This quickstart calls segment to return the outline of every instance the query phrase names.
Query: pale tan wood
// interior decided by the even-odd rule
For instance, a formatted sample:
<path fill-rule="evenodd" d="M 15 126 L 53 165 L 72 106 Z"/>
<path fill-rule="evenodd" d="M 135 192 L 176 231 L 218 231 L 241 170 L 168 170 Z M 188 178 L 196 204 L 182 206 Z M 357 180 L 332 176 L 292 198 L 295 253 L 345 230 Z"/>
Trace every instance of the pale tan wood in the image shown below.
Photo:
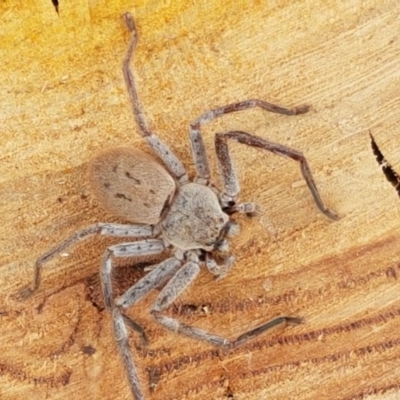
<path fill-rule="evenodd" d="M 329 1 L 265 2 L 176 1 L 169 4 L 141 1 L 61 2 L 59 17 L 49 0 L 38 0 L 22 4 L 1 3 L 0 85 L 1 111 L 0 216 L 0 293 L 0 398 L 5 399 L 130 399 L 129 391 L 112 337 L 110 319 L 98 299 L 97 274 L 100 255 L 110 241 L 95 239 L 68 252 L 45 267 L 42 289 L 27 302 L 18 302 L 14 295 L 31 280 L 35 258 L 79 227 L 98 221 L 117 221 L 94 204 L 86 182 L 86 160 L 102 149 L 123 144 L 144 147 L 135 127 L 122 80 L 121 65 L 128 38 L 119 15 L 128 10 L 135 14 L 141 35 L 135 65 L 142 99 L 151 125 L 188 165 L 192 169 L 187 134 L 188 122 L 209 108 L 252 97 L 290 106 L 308 102 L 314 109 L 309 114 L 292 118 L 249 111 L 214 122 L 204 132 L 211 155 L 213 132 L 239 128 L 305 152 L 324 200 L 344 218 L 332 223 L 317 211 L 294 162 L 236 145 L 231 146 L 242 182 L 242 199 L 254 200 L 263 208 L 261 217 L 251 221 L 241 218 L 242 234 L 232 244 L 238 260 L 230 276 L 216 284 L 206 271 L 179 300 L 171 312 L 190 323 L 231 337 L 274 316 L 287 314 L 305 317 L 305 325 L 274 331 L 228 354 L 162 330 L 146 313 L 156 293 L 131 310 L 131 315 L 147 329 L 151 343 L 148 355 L 133 350 L 148 399 L 396 399 L 400 397 L 399 362 L 400 350 L 399 265 L 400 203 L 394 188 L 386 181 L 372 153 L 368 129 L 392 167 L 400 173 L 399 128 L 400 9 L 397 2 L 375 0 L 344 2 Z M 148 372 L 162 372 L 154 393 L 150 393 Z M 139 276 L 122 270 L 123 285 Z M 132 346 L 138 342 L 132 334 Z"/>

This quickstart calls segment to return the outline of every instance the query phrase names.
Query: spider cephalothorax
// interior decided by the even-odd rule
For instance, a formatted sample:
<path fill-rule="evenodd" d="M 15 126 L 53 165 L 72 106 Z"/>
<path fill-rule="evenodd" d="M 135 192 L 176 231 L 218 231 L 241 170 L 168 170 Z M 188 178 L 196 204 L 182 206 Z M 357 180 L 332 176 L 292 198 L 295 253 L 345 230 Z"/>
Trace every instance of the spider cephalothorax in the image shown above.
<path fill-rule="evenodd" d="M 278 317 L 254 329 L 247 331 L 232 341 L 186 324 L 162 314 L 194 280 L 203 265 L 218 278 L 225 276 L 233 265 L 234 257 L 229 252 L 228 238 L 238 233 L 238 225 L 230 219 L 232 214 L 239 212 L 252 216 L 256 214 L 257 208 L 253 203 L 238 203 L 239 185 L 228 149 L 228 140 L 232 139 L 249 146 L 260 148 L 294 160 L 300 163 L 302 173 L 317 206 L 325 215 L 334 220 L 338 219 L 337 215 L 322 202 L 306 160 L 302 153 L 290 148 L 241 131 L 231 131 L 215 135 L 215 146 L 221 181 L 221 189 L 217 189 L 210 181 L 210 171 L 200 129 L 201 125 L 228 113 L 258 107 L 264 110 L 285 115 L 303 114 L 309 110 L 305 105 L 289 109 L 259 100 L 247 100 L 211 110 L 194 120 L 189 129 L 190 139 L 197 175 L 193 182 L 190 181 L 183 165 L 170 149 L 148 127 L 136 90 L 134 78 L 130 68 L 130 61 L 137 42 L 137 32 L 132 16 L 126 12 L 124 19 L 131 34 L 131 38 L 123 68 L 124 76 L 140 133 L 160 161 L 136 149 L 124 147 L 105 151 L 90 162 L 89 175 L 93 193 L 97 199 L 107 210 L 133 224 L 97 223 L 77 232 L 38 258 L 35 267 L 33 286 L 21 291 L 21 297 L 26 298 L 39 288 L 42 265 L 62 252 L 69 246 L 96 234 L 126 238 L 143 238 L 108 247 L 102 259 L 100 275 L 105 304 L 112 317 L 115 339 L 125 367 L 133 396 L 137 399 L 144 399 L 128 342 L 127 325 L 145 337 L 143 329 L 122 312 L 141 299 L 153 289 L 167 281 L 151 309 L 151 313 L 157 322 L 175 332 L 222 347 L 235 347 L 281 323 L 300 324 L 301 317 Z M 112 276 L 114 258 L 160 254 L 169 249 L 171 257 L 154 266 L 149 273 L 119 297 L 114 294 Z"/>

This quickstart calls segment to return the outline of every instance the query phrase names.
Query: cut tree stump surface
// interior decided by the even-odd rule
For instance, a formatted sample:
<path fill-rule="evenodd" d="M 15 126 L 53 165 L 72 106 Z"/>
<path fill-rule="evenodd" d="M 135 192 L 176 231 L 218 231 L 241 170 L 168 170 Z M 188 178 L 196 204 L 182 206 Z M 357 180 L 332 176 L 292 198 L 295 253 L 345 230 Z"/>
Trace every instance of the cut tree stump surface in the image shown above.
<path fill-rule="evenodd" d="M 145 328 L 151 344 L 145 352 L 135 334 L 131 334 L 131 346 L 147 399 L 237 399 L 400 399 L 400 327 L 399 277 L 400 269 L 400 198 L 386 178 L 372 150 L 370 134 L 393 172 L 400 172 L 400 39 L 400 7 L 395 1 L 370 1 L 190 2 L 123 1 L 59 3 L 59 15 L 50 0 L 38 0 L 24 4 L 1 3 L 0 88 L 1 153 L 0 174 L 0 399 L 131 399 L 125 375 L 112 335 L 111 320 L 100 298 L 98 275 L 101 254 L 113 240 L 95 238 L 70 249 L 44 267 L 41 290 L 24 302 L 16 300 L 18 291 L 31 282 L 35 258 L 79 228 L 97 222 L 122 222 L 97 206 L 86 181 L 87 160 L 103 149 L 123 145 L 146 149 L 134 122 L 120 69 L 129 38 L 120 16 L 125 11 L 133 12 L 141 35 L 133 64 L 141 98 L 151 127 L 170 146 L 194 175 L 187 130 L 189 122 L 208 109 L 244 99 L 257 98 L 290 107 L 306 103 L 313 106 L 308 114 L 290 117 L 254 110 L 237 113 L 213 122 L 204 129 L 205 142 L 216 173 L 213 134 L 237 128 L 300 150 L 306 155 L 323 200 L 343 218 L 335 223 L 318 211 L 294 161 L 238 144 L 230 145 L 240 179 L 242 201 L 255 201 L 261 208 L 260 216 L 251 220 L 238 216 L 242 233 L 231 241 L 236 263 L 228 277 L 216 283 L 206 270 L 167 312 L 172 316 L 229 338 L 279 315 L 302 316 L 303 325 L 275 329 L 228 353 L 164 330 L 153 321 L 148 311 L 158 292 L 154 291 L 128 313 Z M 115 279 L 120 291 L 144 275 L 142 260 L 121 264 Z"/>

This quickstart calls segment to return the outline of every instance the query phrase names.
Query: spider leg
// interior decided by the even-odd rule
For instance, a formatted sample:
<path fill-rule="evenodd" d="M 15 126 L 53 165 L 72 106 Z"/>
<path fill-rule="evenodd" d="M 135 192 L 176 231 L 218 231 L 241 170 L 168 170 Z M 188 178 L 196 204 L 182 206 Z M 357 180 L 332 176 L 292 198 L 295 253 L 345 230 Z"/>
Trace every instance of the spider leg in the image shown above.
<path fill-rule="evenodd" d="M 235 260 L 235 258 L 233 255 L 229 255 L 222 263 L 218 264 L 215 259 L 208 254 L 206 254 L 205 264 L 209 272 L 215 276 L 216 280 L 220 280 L 224 278 L 230 271 L 231 270 Z"/>
<path fill-rule="evenodd" d="M 162 290 L 152 308 L 151 312 L 156 321 L 166 328 L 180 334 L 210 343 L 217 346 L 225 346 L 230 342 L 223 338 L 194 327 L 186 325 L 176 319 L 164 316 L 160 313 L 169 307 L 173 302 L 195 279 L 200 271 L 200 267 L 198 263 L 193 261 L 190 261 L 183 266 L 173 277 Z"/>
<path fill-rule="evenodd" d="M 22 290 L 19 295 L 22 300 L 32 295 L 39 288 L 41 281 L 41 273 L 43 265 L 61 253 L 69 247 L 88 238 L 97 234 L 112 237 L 129 237 L 133 238 L 138 237 L 149 237 L 153 236 L 153 226 L 147 225 L 128 225 L 108 223 L 97 223 L 82 229 L 76 232 L 60 243 L 50 249 L 36 260 L 34 272 L 33 285 Z"/>
<path fill-rule="evenodd" d="M 142 256 L 153 255 L 162 253 L 165 249 L 163 241 L 159 239 L 149 239 L 142 241 L 118 244 L 110 247 L 105 251 L 102 261 L 100 274 L 102 289 L 104 297 L 106 308 L 111 311 L 115 308 L 116 304 L 115 305 L 114 295 L 112 287 L 112 276 L 113 264 L 112 262 L 113 258 L 123 258 L 137 256 Z M 138 283 L 145 279 L 149 274 L 143 278 Z M 153 271 L 153 273 L 158 270 L 157 268 Z"/>
<path fill-rule="evenodd" d="M 127 374 L 129 383 L 134 400 L 144 400 L 145 398 L 142 392 L 139 379 L 137 372 L 136 367 L 131 354 L 129 346 L 129 338 L 127 330 L 124 321 L 124 317 L 118 308 L 114 308 L 112 311 L 112 315 L 114 335 L 115 340 Z"/>
<path fill-rule="evenodd" d="M 242 131 L 232 131 L 224 133 L 217 133 L 215 137 L 215 142 L 216 152 L 220 168 L 223 187 L 223 196 L 225 201 L 234 201 L 239 193 L 239 186 L 238 181 L 229 152 L 227 143 L 227 139 L 232 139 L 249 146 L 260 148 L 284 157 L 290 158 L 300 163 L 300 169 L 317 206 L 322 213 L 333 220 L 339 220 L 338 215 L 332 210 L 326 207 L 322 200 L 317 188 L 309 166 L 306 159 L 302 153 L 289 147 L 274 143 Z"/>
<path fill-rule="evenodd" d="M 143 345 L 146 346 L 148 345 L 148 340 L 145 331 L 143 327 L 137 323 L 132 319 L 126 315 L 124 314 L 122 314 L 123 320 L 124 318 L 125 325 L 132 329 L 134 331 L 138 333 L 141 339 Z"/>
<path fill-rule="evenodd" d="M 137 282 L 122 295 L 115 300 L 115 305 L 124 309 L 126 309 L 141 299 L 153 289 L 164 283 L 169 278 L 174 275 L 181 265 L 181 261 L 174 257 L 172 257 L 164 261 L 157 265 L 153 266 L 151 271 Z M 129 317 L 125 315 L 122 315 L 126 324 L 140 335 L 143 344 L 146 346 L 148 342 L 144 329 Z"/>
<path fill-rule="evenodd" d="M 138 35 L 134 19 L 130 13 L 123 14 L 123 18 L 127 27 L 131 34 L 131 38 L 128 46 L 128 50 L 123 65 L 123 73 L 128 93 L 131 101 L 133 113 L 141 134 L 148 144 L 164 163 L 176 179 L 182 183 L 188 181 L 187 173 L 183 165 L 166 144 L 161 141 L 155 133 L 151 132 L 145 117 L 143 109 L 138 94 L 134 77 L 130 68 L 130 64 L 138 39 Z"/>
<path fill-rule="evenodd" d="M 196 262 L 190 261 L 183 266 L 166 285 L 157 298 L 152 308 L 151 312 L 157 322 L 166 328 L 172 331 L 194 339 L 206 342 L 214 346 L 232 348 L 244 343 L 248 340 L 255 337 L 276 326 L 284 323 L 293 324 L 300 324 L 303 319 L 295 317 L 278 317 L 258 327 L 245 332 L 239 336 L 236 340 L 232 341 L 201 329 L 187 325 L 174 318 L 169 317 L 162 315 L 162 311 L 168 308 L 176 299 L 194 280 L 197 276 L 200 270 L 200 265 Z"/>
<path fill-rule="evenodd" d="M 234 103 L 208 111 L 201 115 L 190 124 L 189 131 L 192 151 L 197 173 L 197 181 L 205 184 L 209 182 L 210 176 L 210 170 L 205 148 L 200 130 L 201 125 L 229 113 L 258 107 L 266 111 L 290 116 L 293 115 L 304 114 L 309 110 L 309 106 L 303 105 L 291 108 L 286 108 L 257 99 L 248 100 Z"/>
<path fill-rule="evenodd" d="M 150 255 L 158 254 L 165 250 L 165 247 L 162 240 L 154 239 L 150 239 L 136 242 L 119 244 L 109 247 L 104 254 L 101 266 L 100 275 L 103 294 L 106 307 L 112 315 L 114 335 L 115 340 L 125 368 L 133 397 L 137 400 L 144 400 L 144 396 L 141 390 L 136 368 L 130 351 L 129 342 L 129 336 L 125 325 L 127 325 L 136 331 L 141 335 L 142 341 L 147 341 L 144 332 L 141 326 L 122 313 L 116 305 L 114 298 L 112 283 L 113 259 L 126 257 Z M 140 287 L 145 286 L 147 275 L 136 284 Z M 155 271 L 160 270 L 164 263 L 161 263 L 159 267 L 152 271 L 153 276 Z M 148 293 L 142 289 L 141 295 Z M 153 287 L 147 284 L 148 291 Z M 158 276 L 162 275 L 161 271 Z"/>
<path fill-rule="evenodd" d="M 290 325 L 297 325 L 303 323 L 303 319 L 299 317 L 284 316 L 278 317 L 271 320 L 265 323 L 260 326 L 250 330 L 244 333 L 237 337 L 238 338 L 231 343 L 230 347 L 233 348 L 243 344 L 249 340 L 260 335 L 261 334 L 271 329 L 276 326 L 283 324 Z"/>
<path fill-rule="evenodd" d="M 125 309 L 134 304 L 142 298 L 153 289 L 160 285 L 164 281 L 175 274 L 181 266 L 182 262 L 175 257 L 171 257 L 157 265 L 145 276 L 137 282 L 122 295 L 115 300 L 116 305 Z"/>

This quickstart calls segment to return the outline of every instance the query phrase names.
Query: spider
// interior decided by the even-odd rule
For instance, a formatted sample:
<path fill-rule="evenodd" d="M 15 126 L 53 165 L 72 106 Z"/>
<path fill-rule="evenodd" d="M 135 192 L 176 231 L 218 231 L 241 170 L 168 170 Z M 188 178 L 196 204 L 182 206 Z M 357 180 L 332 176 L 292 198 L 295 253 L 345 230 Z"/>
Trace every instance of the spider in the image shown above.
<path fill-rule="evenodd" d="M 156 322 L 171 331 L 221 347 L 231 349 L 279 324 L 298 324 L 302 322 L 302 318 L 287 316 L 278 317 L 258 327 L 245 332 L 232 341 L 201 329 L 188 325 L 162 314 L 194 280 L 204 265 L 217 279 L 223 278 L 230 270 L 234 262 L 234 256 L 230 254 L 228 238 L 238 233 L 238 225 L 230 219 L 233 213 L 244 213 L 250 216 L 256 215 L 257 209 L 254 203 L 238 203 L 239 185 L 228 148 L 228 140 L 232 139 L 244 144 L 266 150 L 281 156 L 288 157 L 300 163 L 301 171 L 316 204 L 320 211 L 332 220 L 338 220 L 337 214 L 325 206 L 320 196 L 306 160 L 302 153 L 288 147 L 271 142 L 243 131 L 231 131 L 215 134 L 215 148 L 219 166 L 222 190 L 217 189 L 210 181 L 210 170 L 200 129 L 201 125 L 228 113 L 258 107 L 264 110 L 289 116 L 306 113 L 310 107 L 303 105 L 289 109 L 260 100 L 247 100 L 216 108 L 204 113 L 192 122 L 189 127 L 190 141 L 197 174 L 194 180 L 190 181 L 184 166 L 169 148 L 157 135 L 149 130 L 138 95 L 130 64 L 139 37 L 131 13 L 124 13 L 123 18 L 131 36 L 123 66 L 123 74 L 140 134 L 164 165 L 152 157 L 134 148 L 122 147 L 105 151 L 93 159 L 89 166 L 89 178 L 93 192 L 99 203 L 109 211 L 134 224 L 97 223 L 78 231 L 39 257 L 36 261 L 32 286 L 21 291 L 21 298 L 27 298 L 40 287 L 42 266 L 70 246 L 97 234 L 122 238 L 143 238 L 141 240 L 109 246 L 102 257 L 100 273 L 102 289 L 106 306 L 112 317 L 114 337 L 124 365 L 132 394 L 135 399 L 144 399 L 134 362 L 129 348 L 127 326 L 138 332 L 145 339 L 144 329 L 124 314 L 125 310 L 148 294 L 152 289 L 164 285 L 150 311 Z M 170 250 L 171 257 L 154 266 L 148 274 L 137 282 L 119 297 L 115 297 L 112 282 L 113 262 L 114 258 L 162 254 L 166 249 Z"/>

